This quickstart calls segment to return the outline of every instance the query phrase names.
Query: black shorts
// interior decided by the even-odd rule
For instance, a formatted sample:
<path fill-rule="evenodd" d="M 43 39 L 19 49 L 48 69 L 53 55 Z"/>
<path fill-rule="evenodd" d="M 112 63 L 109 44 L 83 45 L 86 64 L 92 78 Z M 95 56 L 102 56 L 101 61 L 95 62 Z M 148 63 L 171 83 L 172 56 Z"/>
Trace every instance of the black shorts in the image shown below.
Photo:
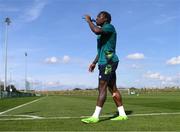
<path fill-rule="evenodd" d="M 118 62 L 111 62 L 113 63 L 102 65 L 98 65 L 99 73 L 99 80 L 103 80 L 108 82 L 112 80 L 115 80 L 116 78 L 116 70 L 118 66 Z"/>

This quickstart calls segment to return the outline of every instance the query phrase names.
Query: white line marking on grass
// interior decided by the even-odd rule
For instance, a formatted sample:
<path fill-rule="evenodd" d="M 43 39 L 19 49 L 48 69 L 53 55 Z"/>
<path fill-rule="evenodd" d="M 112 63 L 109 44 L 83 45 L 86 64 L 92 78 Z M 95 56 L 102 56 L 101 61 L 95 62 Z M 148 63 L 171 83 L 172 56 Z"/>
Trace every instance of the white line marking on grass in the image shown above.
<path fill-rule="evenodd" d="M 28 105 L 38 101 L 42 99 L 42 98 L 38 99 L 37 99 L 27 103 L 20 105 L 15 107 L 2 112 L 0 112 L 0 116 L 1 115 L 14 110 L 22 107 L 26 105 Z"/>
<path fill-rule="evenodd" d="M 179 115 L 180 113 L 180 112 L 177 112 L 173 113 L 156 113 L 142 114 L 133 114 L 128 116 L 136 116 L 134 117 L 141 116 L 154 116 L 158 115 L 156 116 L 161 115 Z"/>
<path fill-rule="evenodd" d="M 2 120 L 41 120 L 45 119 L 43 120 L 58 119 L 79 119 L 89 117 L 91 116 L 87 116 L 73 117 L 42 117 L 30 115 L 0 115 L 0 117 L 1 117 L 5 116 L 4 117 L 8 116 L 7 117 L 13 116 L 12 117 L 14 116 L 15 117 L 17 116 L 19 118 L 2 118 L 2 119 L 0 118 L 0 122 Z M 132 117 L 147 116 L 154 116 L 169 115 L 179 115 L 180 113 L 180 112 L 176 112 L 174 113 L 154 113 L 140 114 L 136 114 L 128 115 L 128 117 Z M 112 117 L 115 115 L 101 115 L 103 116 L 99 116 L 102 117 Z M 20 117 L 24 117 L 25 118 L 20 118 Z"/>
<path fill-rule="evenodd" d="M 17 118 L 21 117 L 34 119 L 38 119 L 43 118 L 43 117 L 32 115 L 0 115 L 0 117 L 19 117 Z"/>

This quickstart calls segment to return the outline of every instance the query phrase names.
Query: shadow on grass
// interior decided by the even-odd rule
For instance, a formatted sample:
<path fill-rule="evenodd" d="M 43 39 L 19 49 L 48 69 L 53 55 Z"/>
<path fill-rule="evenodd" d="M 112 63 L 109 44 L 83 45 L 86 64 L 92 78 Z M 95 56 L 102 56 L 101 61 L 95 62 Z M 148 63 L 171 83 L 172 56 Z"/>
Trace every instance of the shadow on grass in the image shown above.
<path fill-rule="evenodd" d="M 119 116 L 119 113 L 120 112 L 116 111 L 112 113 L 106 113 L 112 115 L 111 117 L 107 117 L 100 120 L 100 122 L 109 120 L 118 116 Z M 125 111 L 125 112 L 127 116 L 132 114 L 134 112 L 132 111 Z"/>
<path fill-rule="evenodd" d="M 30 114 L 34 114 L 39 112 L 41 111 L 33 111 L 29 112 L 22 112 L 21 114 L 27 115 Z"/>

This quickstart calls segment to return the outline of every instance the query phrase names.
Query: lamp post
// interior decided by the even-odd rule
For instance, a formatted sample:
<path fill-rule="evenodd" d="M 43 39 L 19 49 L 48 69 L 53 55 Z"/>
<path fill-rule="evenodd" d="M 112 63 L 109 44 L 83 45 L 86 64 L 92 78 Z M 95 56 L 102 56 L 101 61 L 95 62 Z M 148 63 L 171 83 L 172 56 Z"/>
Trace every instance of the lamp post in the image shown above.
<path fill-rule="evenodd" d="M 4 41 L 5 45 L 5 57 L 4 55 L 5 59 L 4 58 L 5 61 L 4 66 L 5 70 L 4 75 L 5 73 L 4 80 L 4 92 L 6 90 L 7 84 L 7 51 L 8 45 L 7 47 L 8 41 L 8 27 L 10 24 L 11 23 L 10 18 L 7 17 L 5 20 L 6 25 L 5 36 L 5 43 Z"/>

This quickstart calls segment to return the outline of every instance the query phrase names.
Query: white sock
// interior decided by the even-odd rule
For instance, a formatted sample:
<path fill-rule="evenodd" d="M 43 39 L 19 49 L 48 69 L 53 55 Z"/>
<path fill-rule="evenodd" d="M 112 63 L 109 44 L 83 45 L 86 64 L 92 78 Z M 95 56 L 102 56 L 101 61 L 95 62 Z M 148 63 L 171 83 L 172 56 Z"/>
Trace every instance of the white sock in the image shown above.
<path fill-rule="evenodd" d="M 120 117 L 121 116 L 126 116 L 126 114 L 124 110 L 124 107 L 123 106 L 119 106 L 118 109 Z"/>
<path fill-rule="evenodd" d="M 98 106 L 96 106 L 95 110 L 92 116 L 92 117 L 99 118 L 100 113 L 102 108 Z"/>

